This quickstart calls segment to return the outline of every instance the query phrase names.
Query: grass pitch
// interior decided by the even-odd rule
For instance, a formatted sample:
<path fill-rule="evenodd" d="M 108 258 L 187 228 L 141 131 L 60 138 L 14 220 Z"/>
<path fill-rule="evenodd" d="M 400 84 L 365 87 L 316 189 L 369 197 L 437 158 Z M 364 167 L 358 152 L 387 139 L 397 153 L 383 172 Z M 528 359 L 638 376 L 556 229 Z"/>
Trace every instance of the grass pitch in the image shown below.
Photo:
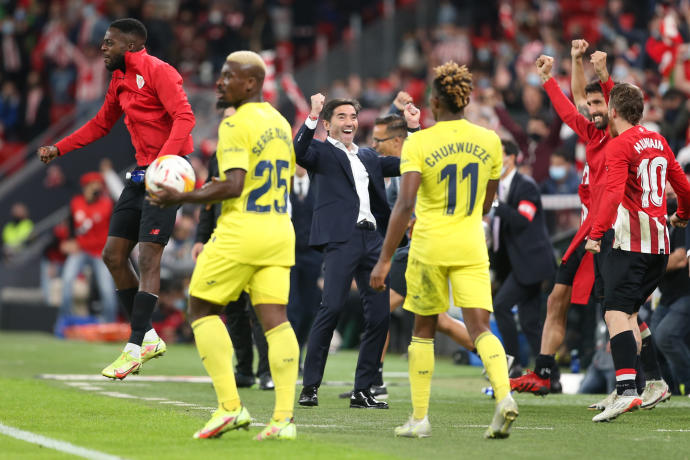
<path fill-rule="evenodd" d="M 396 439 L 392 428 L 404 422 L 411 411 L 406 360 L 391 354 L 385 363 L 391 410 L 354 410 L 336 395 L 348 389 L 348 385 L 324 385 L 319 392 L 319 408 L 295 407 L 298 437 L 296 442 L 257 442 L 252 440 L 272 413 L 273 393 L 254 389 L 240 389 L 240 395 L 257 424 L 247 431 L 231 432 L 216 440 L 194 440 L 191 435 L 205 423 L 216 402 L 210 383 L 156 382 L 133 379 L 115 383 L 99 376 L 100 369 L 117 357 L 122 345 L 94 344 L 57 340 L 48 335 L 1 332 L 0 341 L 0 424 L 113 456 L 129 459 L 209 459 L 214 458 L 293 459 L 465 458 L 469 459 L 574 458 L 690 458 L 690 398 L 675 397 L 653 410 L 623 415 L 611 423 L 595 424 L 586 406 L 600 397 L 588 395 L 558 395 L 545 398 L 516 394 L 521 413 L 508 440 L 484 440 L 482 435 L 493 414 L 493 401 L 479 392 L 487 384 L 476 367 L 456 366 L 446 359 L 438 359 L 433 380 L 430 413 L 434 436 L 427 439 Z M 194 346 L 172 345 L 164 357 L 145 364 L 141 376 L 206 376 Z M 0 459 L 68 459 L 72 455 L 0 434 Z M 325 381 L 352 382 L 357 354 L 347 351 L 329 357 Z M 77 374 L 85 376 L 66 379 L 38 378 L 42 374 Z"/>

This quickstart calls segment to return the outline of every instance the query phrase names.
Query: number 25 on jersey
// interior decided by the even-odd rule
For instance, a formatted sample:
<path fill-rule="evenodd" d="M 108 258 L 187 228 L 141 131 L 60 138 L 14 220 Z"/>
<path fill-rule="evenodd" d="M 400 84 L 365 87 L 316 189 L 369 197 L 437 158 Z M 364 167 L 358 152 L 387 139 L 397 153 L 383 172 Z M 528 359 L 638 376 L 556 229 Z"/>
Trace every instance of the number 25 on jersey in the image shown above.
<path fill-rule="evenodd" d="M 264 183 L 258 187 L 250 191 L 247 199 L 246 210 L 251 212 L 264 213 L 271 212 L 272 208 L 275 212 L 282 214 L 286 213 L 287 209 L 288 189 L 288 183 L 284 173 L 289 172 L 289 162 L 282 160 L 276 160 L 275 165 L 270 161 L 264 160 L 258 162 L 253 173 L 253 178 L 258 179 L 265 178 Z M 270 195 L 282 197 L 282 203 L 277 199 L 271 204 L 261 205 L 257 203 L 263 196 L 273 189 L 277 192 Z M 275 169 L 275 184 L 273 183 L 274 171 Z"/>

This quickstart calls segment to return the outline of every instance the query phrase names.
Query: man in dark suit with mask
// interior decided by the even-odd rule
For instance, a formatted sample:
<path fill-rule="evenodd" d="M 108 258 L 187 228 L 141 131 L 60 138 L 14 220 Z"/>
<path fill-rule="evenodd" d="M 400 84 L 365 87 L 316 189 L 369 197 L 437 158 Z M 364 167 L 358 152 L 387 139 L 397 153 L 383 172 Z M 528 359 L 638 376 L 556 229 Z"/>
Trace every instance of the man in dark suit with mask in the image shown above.
<path fill-rule="evenodd" d="M 494 298 L 494 314 L 503 342 L 507 354 L 519 357 L 518 332 L 512 312 L 512 306 L 517 305 L 520 324 L 533 353 L 539 353 L 541 337 L 540 312 L 540 302 L 541 286 L 543 281 L 552 279 L 555 273 L 555 261 L 552 247 L 546 228 L 539 189 L 532 178 L 521 174 L 517 171 L 516 164 L 518 149 L 513 142 L 503 141 L 504 154 L 503 159 L 504 168 L 500 179 L 497 197 L 490 213 L 492 217 L 491 227 L 493 258 L 493 267 L 502 283 Z M 516 364 L 511 371 L 516 375 L 520 375 L 521 369 Z"/>

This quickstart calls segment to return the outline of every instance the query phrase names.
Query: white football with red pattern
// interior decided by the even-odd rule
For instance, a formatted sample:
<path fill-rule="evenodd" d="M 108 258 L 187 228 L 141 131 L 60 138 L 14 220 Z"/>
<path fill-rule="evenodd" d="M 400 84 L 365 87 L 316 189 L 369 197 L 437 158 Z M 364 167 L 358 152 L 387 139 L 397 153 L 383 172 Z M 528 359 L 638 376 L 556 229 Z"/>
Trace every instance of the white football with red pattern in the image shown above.
<path fill-rule="evenodd" d="M 148 167 L 145 176 L 145 185 L 146 189 L 149 193 L 154 194 L 162 189 L 155 184 L 160 183 L 173 188 L 179 192 L 187 192 L 193 190 L 195 187 L 196 180 L 194 171 L 190 163 L 182 157 L 174 155 L 167 155 L 156 158 Z"/>

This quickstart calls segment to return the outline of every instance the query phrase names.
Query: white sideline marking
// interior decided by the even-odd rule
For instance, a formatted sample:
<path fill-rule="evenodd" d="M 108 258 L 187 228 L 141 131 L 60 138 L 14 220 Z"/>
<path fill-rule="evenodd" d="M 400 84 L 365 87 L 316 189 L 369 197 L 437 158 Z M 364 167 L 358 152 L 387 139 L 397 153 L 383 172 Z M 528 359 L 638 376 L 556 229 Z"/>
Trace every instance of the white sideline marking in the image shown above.
<path fill-rule="evenodd" d="M 182 383 L 212 383 L 210 377 L 204 376 L 131 376 L 126 377 L 128 382 L 159 382 Z M 40 374 L 37 378 L 64 381 L 95 381 L 104 383 L 108 383 L 109 379 L 101 375 L 91 374 Z"/>
<path fill-rule="evenodd" d="M 210 377 L 206 376 L 134 376 L 130 375 L 126 379 L 127 382 L 188 383 L 212 383 Z M 101 375 L 91 374 L 40 374 L 37 378 L 61 381 L 96 382 L 117 384 L 123 382 L 106 378 Z M 332 386 L 351 386 L 353 381 L 324 381 L 321 385 Z M 297 380 L 295 385 L 302 385 L 302 380 Z M 408 376 L 407 372 L 397 374 Z M 389 375 L 389 372 L 384 375 Z"/>
<path fill-rule="evenodd" d="M 116 392 L 101 392 L 100 394 L 116 398 L 127 399 L 139 399 L 139 397 L 124 393 Z"/>
<path fill-rule="evenodd" d="M 655 431 L 660 432 L 690 432 L 690 429 L 658 429 Z"/>
<path fill-rule="evenodd" d="M 71 444 L 71 443 L 50 438 L 30 432 L 11 427 L 0 423 L 0 433 L 7 435 L 16 439 L 49 448 L 69 454 L 92 460 L 121 460 L 122 458 Z"/>
<path fill-rule="evenodd" d="M 551 431 L 554 430 L 554 427 L 529 427 L 517 426 L 513 426 L 512 429 L 531 430 L 547 430 Z M 488 426 L 486 425 L 451 425 L 452 428 L 485 428 Z"/>

